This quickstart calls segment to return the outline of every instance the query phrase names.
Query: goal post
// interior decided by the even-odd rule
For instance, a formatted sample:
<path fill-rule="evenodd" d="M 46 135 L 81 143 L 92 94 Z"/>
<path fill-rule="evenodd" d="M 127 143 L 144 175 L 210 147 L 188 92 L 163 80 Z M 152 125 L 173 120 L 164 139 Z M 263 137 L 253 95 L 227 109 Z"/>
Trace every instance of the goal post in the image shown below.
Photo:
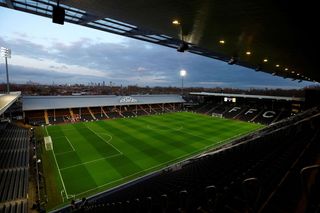
<path fill-rule="evenodd" d="M 46 136 L 45 138 L 44 136 L 45 148 L 47 151 L 52 150 L 53 150 L 53 146 L 51 136 Z"/>

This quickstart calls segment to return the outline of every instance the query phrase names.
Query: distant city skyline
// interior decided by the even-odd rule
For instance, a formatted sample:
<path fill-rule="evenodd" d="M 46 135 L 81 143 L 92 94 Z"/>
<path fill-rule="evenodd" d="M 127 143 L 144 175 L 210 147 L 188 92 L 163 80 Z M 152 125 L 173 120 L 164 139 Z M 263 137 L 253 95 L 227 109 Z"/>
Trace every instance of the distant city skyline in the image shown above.
<path fill-rule="evenodd" d="M 111 81 L 118 85 L 158 86 L 172 86 L 177 87 L 181 86 L 180 70 L 184 69 L 188 72 L 184 79 L 184 87 L 200 87 L 259 88 L 272 88 L 295 89 L 317 84 L 310 82 L 298 82 L 245 68 L 237 65 L 229 65 L 224 62 L 186 52 L 180 53 L 174 49 L 100 31 L 72 24 L 59 25 L 51 23 L 50 19 L 0 7 L 0 46 L 12 49 L 12 58 L 8 59 L 10 82 L 15 83 L 25 83 L 29 81 L 50 85 L 53 81 L 57 84 L 81 84 L 109 82 Z M 5 82 L 5 67 L 3 58 L 0 58 L 0 83 Z"/>

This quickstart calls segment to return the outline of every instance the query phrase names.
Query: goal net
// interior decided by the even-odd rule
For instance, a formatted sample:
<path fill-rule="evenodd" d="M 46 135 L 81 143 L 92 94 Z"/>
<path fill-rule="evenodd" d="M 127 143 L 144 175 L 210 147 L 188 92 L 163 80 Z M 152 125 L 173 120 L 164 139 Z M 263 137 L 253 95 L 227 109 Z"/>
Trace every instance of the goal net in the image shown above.
<path fill-rule="evenodd" d="M 48 137 L 44 137 L 45 147 L 46 150 L 48 151 L 53 149 L 53 144 L 52 143 L 51 136 L 46 136 Z"/>

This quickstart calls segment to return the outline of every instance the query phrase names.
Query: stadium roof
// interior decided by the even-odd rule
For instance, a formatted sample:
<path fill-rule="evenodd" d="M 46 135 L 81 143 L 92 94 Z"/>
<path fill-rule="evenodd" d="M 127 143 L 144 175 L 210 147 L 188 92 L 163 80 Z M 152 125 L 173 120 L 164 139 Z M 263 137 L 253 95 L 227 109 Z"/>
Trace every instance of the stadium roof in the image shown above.
<path fill-rule="evenodd" d="M 104 95 L 99 95 L 95 96 L 23 96 L 23 111 L 37 110 L 54 109 L 78 108 L 89 107 L 113 106 L 128 105 L 156 104 L 169 103 L 181 103 L 185 102 L 183 98 L 179 95 L 138 95 L 126 96 Z"/>
<path fill-rule="evenodd" d="M 9 94 L 0 94 L 0 115 L 2 115 L 20 96 L 21 92 L 12 92 Z"/>
<path fill-rule="evenodd" d="M 278 100 L 295 101 L 304 101 L 305 99 L 306 98 L 296 97 L 289 97 L 275 96 L 257 95 L 236 94 L 226 93 L 217 93 L 199 92 L 192 92 L 188 94 L 195 95 L 210 96 L 214 96 L 231 97 L 249 98 L 260 99 Z"/>
<path fill-rule="evenodd" d="M 189 43 L 189 52 L 229 62 L 232 57 L 236 64 L 288 78 L 320 82 L 320 72 L 317 72 L 318 66 L 316 43 L 318 39 L 315 32 L 318 24 L 317 1 L 309 1 L 305 2 L 284 0 L 270 1 L 244 0 L 230 0 L 226 1 L 210 0 L 154 0 L 150 1 L 134 0 L 64 0 L 59 3 L 66 11 L 65 21 L 76 24 L 129 37 L 134 38 L 177 49 L 181 43 L 181 39 Z M 51 18 L 52 14 L 52 6 L 56 5 L 56 0 L 0 0 L 0 6 L 6 7 Z M 171 24 L 174 19 L 178 21 L 178 25 Z"/>

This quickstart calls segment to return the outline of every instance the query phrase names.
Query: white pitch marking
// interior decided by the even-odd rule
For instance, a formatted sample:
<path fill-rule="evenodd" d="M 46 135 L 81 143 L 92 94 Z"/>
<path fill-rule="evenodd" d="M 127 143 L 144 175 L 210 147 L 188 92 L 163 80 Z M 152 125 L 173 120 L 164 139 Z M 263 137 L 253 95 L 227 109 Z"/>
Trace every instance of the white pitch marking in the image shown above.
<path fill-rule="evenodd" d="M 112 136 L 106 133 L 102 133 L 107 135 L 111 138 L 107 141 L 102 137 L 90 128 L 87 126 L 86 125 L 87 128 L 100 138 L 106 143 L 111 146 L 116 150 L 120 153 L 118 154 L 124 154 L 122 152 L 113 145 L 110 143 L 108 142 L 112 140 Z"/>
<path fill-rule="evenodd" d="M 60 171 L 66 170 L 72 168 L 79 166 L 88 164 L 92 163 L 106 159 L 112 158 L 115 157 L 123 155 L 121 154 L 117 154 L 109 156 L 101 158 L 100 158 L 93 160 L 82 163 L 77 164 L 67 167 L 61 168 Z"/>
<path fill-rule="evenodd" d="M 74 152 L 75 150 L 75 149 L 70 141 L 67 137 L 66 135 L 65 137 L 69 143 L 73 150 Z"/>
<path fill-rule="evenodd" d="M 63 188 L 67 196 L 68 196 L 66 188 L 61 174 L 59 166 L 57 162 L 57 160 L 55 154 L 54 149 L 52 146 L 53 149 L 52 150 L 55 162 L 58 169 L 59 176 L 63 186 Z M 45 128 L 45 129 L 49 137 L 49 134 L 46 127 Z"/>

